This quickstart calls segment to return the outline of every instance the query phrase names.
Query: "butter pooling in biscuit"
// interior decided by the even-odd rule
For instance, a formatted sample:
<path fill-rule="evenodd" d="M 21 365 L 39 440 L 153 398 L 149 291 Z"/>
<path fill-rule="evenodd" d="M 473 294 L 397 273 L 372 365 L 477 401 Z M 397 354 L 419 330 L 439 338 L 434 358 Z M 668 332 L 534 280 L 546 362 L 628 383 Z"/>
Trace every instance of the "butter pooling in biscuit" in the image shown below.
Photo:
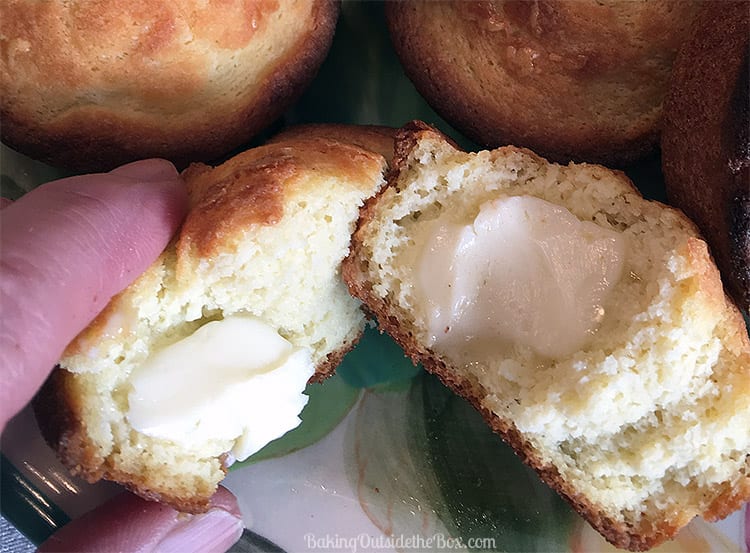
<path fill-rule="evenodd" d="M 669 538 L 696 516 L 715 521 L 740 508 L 750 495 L 750 340 L 739 312 L 723 293 L 720 276 L 697 229 L 681 212 L 643 198 L 624 175 L 596 165 L 556 165 L 515 146 L 473 153 L 461 152 L 436 131 L 417 121 L 400 130 L 396 143 L 397 154 L 387 187 L 364 207 L 343 272 L 350 289 L 375 314 L 381 327 L 394 337 L 408 355 L 473 404 L 496 432 L 608 540 L 621 548 L 644 550 Z M 587 256 L 587 228 L 594 241 L 608 242 L 602 264 L 586 262 L 595 283 L 607 281 L 608 290 L 600 297 L 578 298 L 582 312 L 600 303 L 605 313 L 577 349 L 545 357 L 513 337 L 513 347 L 478 351 L 432 340 L 437 329 L 425 314 L 418 255 L 433 225 L 449 224 L 476 227 L 477 215 L 497 202 L 525 202 L 527 197 L 537 206 L 552 204 L 556 218 L 574 216 L 573 232 L 555 226 L 577 244 L 566 244 L 561 253 L 579 258 Z M 497 225 L 502 254 L 487 263 L 529 264 L 530 255 L 515 255 L 516 247 L 530 254 L 536 231 L 525 224 Z M 479 263 L 457 269 L 461 286 L 475 289 L 485 268 Z M 518 334 L 512 323 L 525 317 L 502 305 L 500 330 Z M 486 311 L 486 300 L 475 290 L 468 296 L 473 307 Z M 546 337 L 521 334 L 522 340 L 532 337 L 544 346 Z M 546 271 L 544 260 L 528 274 Z M 454 306 L 437 294 L 437 306 Z M 492 257 L 489 243 L 476 250 Z M 511 282 L 513 295 L 527 292 Z M 457 258 L 455 242 L 445 250 Z M 580 266 L 576 278 L 588 278 Z M 546 330 L 566 334 L 570 328 Z M 560 316 L 556 325 L 571 324 Z M 526 208 L 512 210 L 519 218 Z M 529 300 L 528 310 L 539 307 Z"/>
<path fill-rule="evenodd" d="M 619 233 L 587 221 L 580 221 L 565 208 L 532 196 L 512 196 L 485 202 L 471 224 L 450 223 L 450 210 L 427 225 L 418 258 L 419 277 L 414 287 L 415 296 L 420 296 L 430 334 L 427 343 L 443 353 L 451 351 L 461 359 L 498 355 L 513 347 L 527 347 L 540 356 L 553 358 L 570 354 L 582 348 L 605 314 L 604 304 L 612 286 L 621 277 L 626 239 Z"/>

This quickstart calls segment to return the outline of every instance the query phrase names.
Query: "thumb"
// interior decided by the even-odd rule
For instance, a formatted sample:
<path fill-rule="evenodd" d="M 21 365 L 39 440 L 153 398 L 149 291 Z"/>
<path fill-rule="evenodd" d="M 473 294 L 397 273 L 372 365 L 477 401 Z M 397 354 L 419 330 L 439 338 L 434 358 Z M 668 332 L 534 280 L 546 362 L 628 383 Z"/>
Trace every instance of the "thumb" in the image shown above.
<path fill-rule="evenodd" d="M 121 494 L 101 506 L 62 528 L 41 545 L 37 552 L 43 553 L 56 552 L 94 552 L 125 551 L 137 553 L 148 553 L 153 551 L 189 553 L 194 551 L 224 553 L 242 536 L 243 524 L 236 498 L 227 490 L 221 486 L 212 499 L 211 508 L 205 513 L 194 515 L 180 513 L 162 504 L 147 501 L 128 493 Z"/>
<path fill-rule="evenodd" d="M 28 401 L 47 376 L 67 345 L 106 305 L 113 295 L 121 291 L 150 265 L 164 249 L 183 217 L 187 205 L 186 189 L 174 167 L 164 160 L 147 160 L 124 166 L 110 173 L 78 176 L 49 183 L 30 192 L 2 210 L 0 220 L 0 331 L 0 427 Z"/>

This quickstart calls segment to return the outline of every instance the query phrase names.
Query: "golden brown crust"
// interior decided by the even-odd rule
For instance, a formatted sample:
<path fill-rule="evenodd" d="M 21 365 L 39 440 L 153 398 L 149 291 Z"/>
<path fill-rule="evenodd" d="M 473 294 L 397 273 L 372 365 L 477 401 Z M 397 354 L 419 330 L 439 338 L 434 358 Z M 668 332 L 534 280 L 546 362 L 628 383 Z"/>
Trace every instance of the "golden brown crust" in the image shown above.
<path fill-rule="evenodd" d="M 33 405 L 37 419 L 46 422 L 40 424 L 40 429 L 45 439 L 49 444 L 53 444 L 64 464 L 69 467 L 74 474 L 82 476 L 91 482 L 101 478 L 103 458 L 99 455 L 96 447 L 87 439 L 85 429 L 80 415 L 81 409 L 79 398 L 73 389 L 74 383 L 69 372 L 56 367 L 33 400 Z"/>
<path fill-rule="evenodd" d="M 308 383 L 321 383 L 328 378 L 333 375 L 336 369 L 341 363 L 345 355 L 351 351 L 357 344 L 364 333 L 359 332 L 353 340 L 337 350 L 328 354 L 325 359 L 318 364 L 315 372 Z"/>
<path fill-rule="evenodd" d="M 369 125 L 325 124 L 303 124 L 286 128 L 268 141 L 269 144 L 294 139 L 310 137 L 321 137 L 351 144 L 382 155 L 390 165 L 393 155 L 394 142 L 397 129 L 392 127 Z"/>
<path fill-rule="evenodd" d="M 745 310 L 750 310 L 750 140 L 747 133 L 750 123 L 750 90 L 748 82 L 748 65 L 750 61 L 750 13 L 747 2 L 723 2 L 720 10 L 715 5 L 707 6 L 698 17 L 693 37 L 685 44 L 675 63 L 670 92 L 665 105 L 665 117 L 662 141 L 662 162 L 668 199 L 697 223 L 708 240 L 728 291 Z"/>
<path fill-rule="evenodd" d="M 209 257 L 222 248 L 228 247 L 228 241 L 256 225 L 265 226 L 273 225 L 281 219 L 284 213 L 284 205 L 298 190 L 310 175 L 329 175 L 354 186 L 364 186 L 372 181 L 372 175 L 380 174 L 384 162 L 381 156 L 353 145 L 322 137 L 301 137 L 253 148 L 212 169 L 199 165 L 190 166 L 183 174 L 188 188 L 190 209 L 177 237 L 178 273 L 182 260 L 192 256 Z"/>
<path fill-rule="evenodd" d="M 507 0 L 467 2 L 419 1 L 386 3 L 386 14 L 393 42 L 405 70 L 423 96 L 445 118 L 472 139 L 490 148 L 510 144 L 527 147 L 557 162 L 570 160 L 620 164 L 632 161 L 652 149 L 657 144 L 662 102 L 676 50 L 686 35 L 697 7 L 696 1 L 664 0 L 649 3 L 580 1 L 574 2 Z"/>
<path fill-rule="evenodd" d="M 606 515 L 606 510 L 589 501 L 562 477 L 555 466 L 544 462 L 535 449 L 516 428 L 512 420 L 503 419 L 483 405 L 483 398 L 487 396 L 482 386 L 467 375 L 453 369 L 418 341 L 412 333 L 409 325 L 403 323 L 404 314 L 375 293 L 366 279 L 367 269 L 357 263 L 366 262 L 361 255 L 365 226 L 376 218 L 377 198 L 390 187 L 395 186 L 400 171 L 404 170 L 410 152 L 422 138 L 443 136 L 434 128 L 415 120 L 398 132 L 394 165 L 386 186 L 361 209 L 357 230 L 353 234 L 351 252 L 342 265 L 343 277 L 353 296 L 359 298 L 377 319 L 381 331 L 388 333 L 402 348 L 408 357 L 416 364 L 420 363 L 430 372 L 434 374 L 450 389 L 471 403 L 480 413 L 489 426 L 509 444 L 522 461 L 535 470 L 544 482 L 559 493 L 584 519 L 611 543 L 617 547 L 634 551 L 644 551 L 671 538 L 696 515 L 701 515 L 710 520 L 721 518 L 739 509 L 750 497 L 750 477 L 740 479 L 737 486 L 725 486 L 705 512 L 684 511 L 671 513 L 669 519 L 656 521 L 643 517 L 638 526 L 632 526 Z M 728 327 L 737 329 L 736 333 L 727 337 L 727 346 L 750 351 L 750 341 L 744 330 L 744 322 L 739 312 L 723 292 L 716 268 L 712 262 L 705 243 L 697 238 L 689 238 L 687 255 L 692 266 L 698 267 L 700 292 L 708 304 L 725 313 Z M 694 226 L 688 221 L 687 228 L 693 230 Z M 679 213 L 671 207 L 663 206 L 669 210 Z M 639 191 L 631 184 L 634 193 Z"/>
<path fill-rule="evenodd" d="M 33 408 L 45 441 L 55 450 L 62 463 L 75 475 L 93 483 L 103 479 L 118 482 L 134 493 L 148 500 L 163 502 L 181 512 L 194 513 L 205 512 L 208 508 L 212 493 L 200 495 L 197 490 L 188 495 L 180 496 L 154 492 L 152 484 L 144 477 L 120 470 L 112 465 L 103 457 L 88 435 L 82 413 L 81 399 L 82 395 L 76 375 L 58 367 L 52 373 L 33 400 Z"/>
<path fill-rule="evenodd" d="M 714 500 L 702 516 L 707 520 L 713 522 L 724 518 L 736 511 L 750 498 L 750 478 L 746 478 L 741 480 L 731 487 L 727 486 L 721 495 Z"/>
<path fill-rule="evenodd" d="M 329 48 L 340 6 L 333 0 L 281 0 L 214 2 L 204 8 L 189 0 L 167 3 L 119 3 L 95 2 L 83 4 L 15 0 L 3 3 L 0 12 L 0 89 L 3 142 L 33 157 L 77 170 L 105 170 L 128 161 L 149 157 L 164 157 L 183 167 L 192 161 L 211 161 L 243 143 L 275 119 L 298 95 L 313 77 Z"/>

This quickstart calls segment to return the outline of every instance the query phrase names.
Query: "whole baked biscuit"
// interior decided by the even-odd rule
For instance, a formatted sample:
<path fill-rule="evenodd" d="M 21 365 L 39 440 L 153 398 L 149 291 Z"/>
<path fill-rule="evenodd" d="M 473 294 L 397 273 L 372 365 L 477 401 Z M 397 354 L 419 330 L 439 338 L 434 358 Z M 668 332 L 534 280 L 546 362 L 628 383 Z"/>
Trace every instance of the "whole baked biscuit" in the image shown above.
<path fill-rule="evenodd" d="M 418 0 L 386 3 L 386 13 L 394 45 L 408 75 L 434 109 L 460 131 L 484 146 L 493 147 L 509 144 L 527 147 L 556 161 L 576 160 L 620 165 L 632 161 L 653 149 L 657 145 L 662 106 L 672 64 L 678 48 L 688 33 L 699 4 L 686 0 L 658 0 L 649 2 L 609 1 L 532 1 L 500 0 L 471 2 Z"/>
<path fill-rule="evenodd" d="M 693 37 L 685 44 L 676 61 L 670 91 L 665 105 L 664 128 L 662 139 L 662 162 L 667 194 L 670 202 L 681 209 L 698 224 L 708 241 L 727 288 L 741 307 L 750 311 L 750 136 L 750 85 L 748 79 L 748 65 L 750 61 L 750 7 L 747 2 L 724 2 L 721 9 L 708 5 L 698 17 Z"/>
<path fill-rule="evenodd" d="M 241 145 L 278 117 L 313 78 L 330 45 L 340 6 L 332 0 L 261 0 L 146 2 L 84 2 L 11 0 L 0 5 L 0 113 L 3 142 L 35 158 L 76 170 L 106 170 L 128 161 L 149 157 L 164 157 L 183 167 L 191 162 L 213 160 Z"/>

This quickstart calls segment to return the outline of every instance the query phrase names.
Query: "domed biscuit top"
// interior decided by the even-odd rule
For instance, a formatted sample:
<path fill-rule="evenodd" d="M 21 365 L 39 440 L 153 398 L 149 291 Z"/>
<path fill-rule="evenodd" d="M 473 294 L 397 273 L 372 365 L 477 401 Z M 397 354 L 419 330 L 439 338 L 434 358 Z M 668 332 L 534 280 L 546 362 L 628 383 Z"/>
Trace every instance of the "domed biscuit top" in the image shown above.
<path fill-rule="evenodd" d="M 183 164 L 196 160 L 210 160 L 241 144 L 275 118 L 313 76 L 329 47 L 339 7 L 329 0 L 266 0 L 146 2 L 35 2 L 13 0 L 0 7 L 0 79 L 2 96 L 3 140 L 24 152 L 72 168 L 106 168 L 136 157 L 161 156 Z"/>
<path fill-rule="evenodd" d="M 291 139 L 318 137 L 325 138 L 357 146 L 382 155 L 390 165 L 394 154 L 394 143 L 397 129 L 392 127 L 373 125 L 340 124 L 332 123 L 310 123 L 292 126 L 285 129 L 270 139 L 269 143 L 284 141 Z"/>
<path fill-rule="evenodd" d="M 143 309 L 140 297 L 166 286 L 170 292 L 159 301 L 191 305 L 187 311 L 200 318 L 206 301 L 200 288 L 226 288 L 225 277 L 238 282 L 243 275 L 252 280 L 252 284 L 232 290 L 219 302 L 224 311 L 236 303 L 238 297 L 253 296 L 266 285 L 289 298 L 289 314 L 300 314 L 301 295 L 312 295 L 315 287 L 304 279 L 318 274 L 308 266 L 315 251 L 318 269 L 328 266 L 330 273 L 346 254 L 349 236 L 358 205 L 378 189 L 385 161 L 381 156 L 358 147 L 319 137 L 308 137 L 287 140 L 250 149 L 215 167 L 193 163 L 183 174 L 189 197 L 188 214 L 170 246 L 153 266 L 106 308 L 102 314 L 67 347 L 66 356 L 81 355 L 92 348 L 92 344 L 100 340 L 119 339 L 118 328 L 129 328 Z M 310 231 L 336 227 L 337 234 L 316 236 L 312 241 Z M 238 274 L 236 266 L 249 263 L 252 269 Z M 126 307 L 131 300 L 137 309 Z M 164 284 L 165 274 L 171 275 Z"/>
<path fill-rule="evenodd" d="M 188 183 L 190 210 L 180 232 L 177 248 L 179 259 L 189 255 L 209 257 L 224 249 L 232 248 L 231 243 L 253 227 L 275 225 L 285 215 L 285 206 L 294 202 L 304 202 L 307 196 L 316 196 L 317 188 L 325 177 L 334 178 L 343 186 L 359 187 L 362 194 L 369 194 L 373 174 L 379 175 L 383 162 L 380 156 L 355 146 L 319 137 L 302 137 L 277 142 L 249 150 L 214 168 L 194 163 L 182 174 Z"/>
<path fill-rule="evenodd" d="M 192 94 L 210 86 L 210 73 L 205 69 L 221 69 L 221 56 L 251 46 L 251 40 L 266 31 L 269 16 L 280 9 L 278 1 L 250 1 L 240 3 L 216 3 L 208 9 L 191 8 L 192 2 L 157 3 L 61 2 L 8 2 L 3 10 L 4 32 L 6 43 L 5 72 L 14 79 L 23 81 L 28 93 L 32 85 L 42 86 L 41 95 L 45 92 L 45 83 L 57 93 L 62 85 L 69 88 L 69 95 L 44 95 L 44 106 L 54 115 L 68 108 L 72 101 L 83 103 L 96 100 L 88 91 L 96 89 L 113 98 L 121 93 L 134 92 L 143 97 L 140 107 L 147 111 L 177 112 L 183 106 L 172 100 L 174 92 Z M 164 81 L 172 83 L 169 89 L 163 86 Z"/>
<path fill-rule="evenodd" d="M 558 160 L 602 161 L 620 163 L 635 159 L 656 145 L 661 108 L 674 55 L 688 31 L 698 4 L 694 2 L 662 0 L 652 2 L 594 1 L 555 2 L 499 0 L 472 2 L 395 2 L 387 4 L 388 21 L 394 44 L 405 69 L 419 91 L 443 117 L 476 142 L 492 147 L 510 144 L 532 148 L 539 153 Z"/>

